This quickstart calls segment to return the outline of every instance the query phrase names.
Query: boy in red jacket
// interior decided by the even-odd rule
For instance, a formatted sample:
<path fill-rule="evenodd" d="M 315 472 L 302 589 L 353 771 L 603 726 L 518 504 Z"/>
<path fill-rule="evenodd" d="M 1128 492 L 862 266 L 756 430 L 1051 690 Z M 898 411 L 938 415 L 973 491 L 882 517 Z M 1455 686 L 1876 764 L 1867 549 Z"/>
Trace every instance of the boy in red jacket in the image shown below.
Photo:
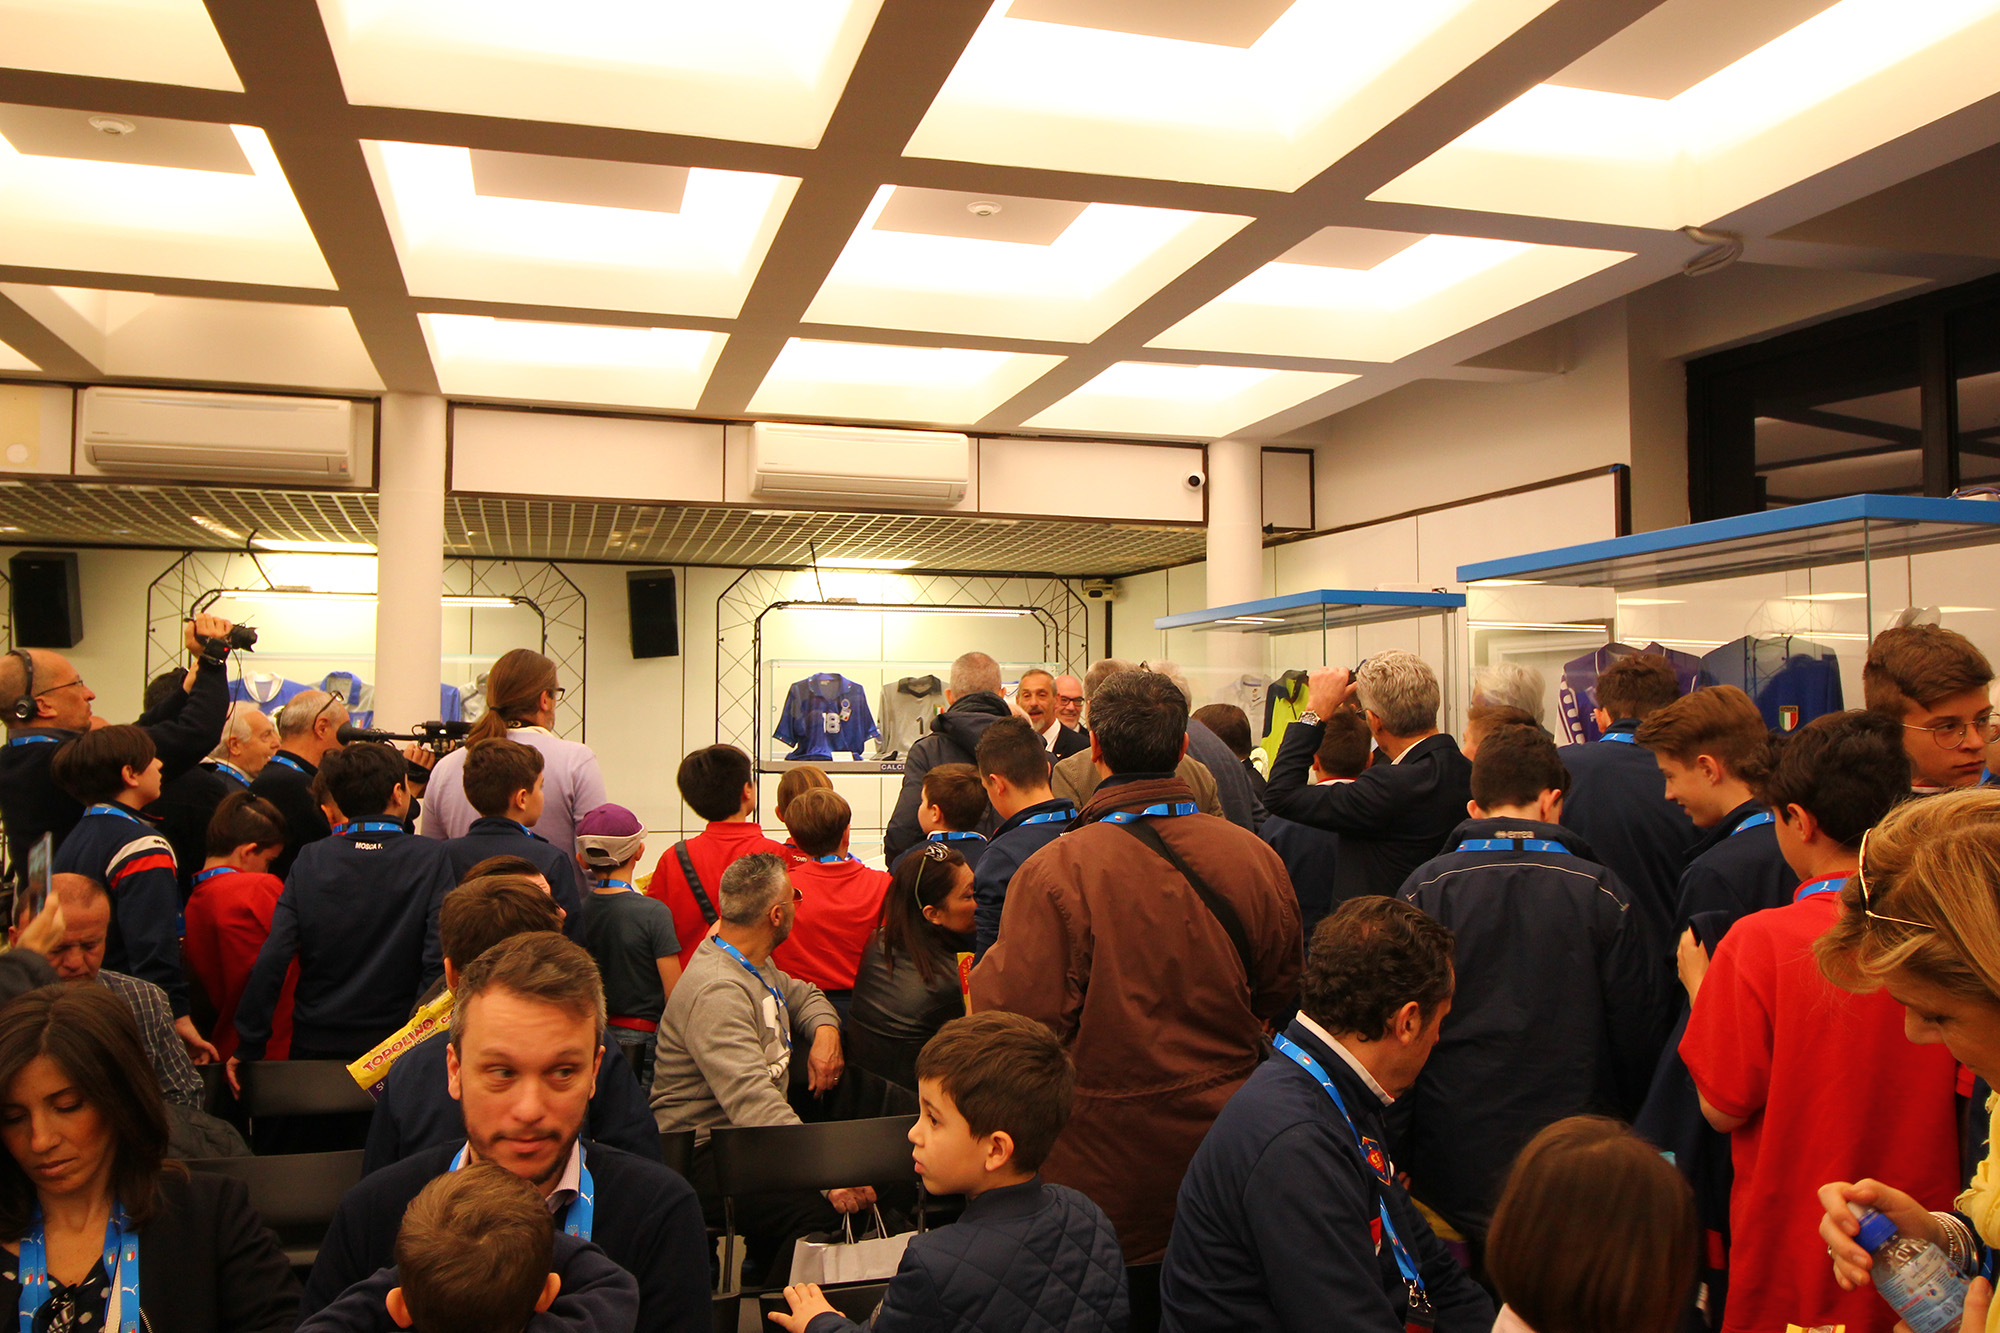
<path fill-rule="evenodd" d="M 799 898 L 793 929 L 772 952 L 773 962 L 788 975 L 814 984 L 842 1006 L 853 988 L 861 954 L 880 917 L 883 898 L 892 878 L 888 873 L 868 867 L 848 854 L 851 811 L 846 800 L 828 787 L 803 792 L 786 807 L 787 828 L 804 857 L 790 865 L 790 876 Z"/>
<path fill-rule="evenodd" d="M 210 1039 L 224 1062 L 235 1052 L 238 1038 L 233 1020 L 251 970 L 270 930 L 275 907 L 284 883 L 268 869 L 285 848 L 285 818 L 271 802 L 241 790 L 223 799 L 207 830 L 205 866 L 193 876 L 193 890 L 185 909 L 184 955 L 191 976 L 201 984 L 218 1014 Z M 290 1048 L 292 997 L 298 971 L 295 960 L 287 975 L 274 1016 L 267 1058 L 286 1059 Z"/>

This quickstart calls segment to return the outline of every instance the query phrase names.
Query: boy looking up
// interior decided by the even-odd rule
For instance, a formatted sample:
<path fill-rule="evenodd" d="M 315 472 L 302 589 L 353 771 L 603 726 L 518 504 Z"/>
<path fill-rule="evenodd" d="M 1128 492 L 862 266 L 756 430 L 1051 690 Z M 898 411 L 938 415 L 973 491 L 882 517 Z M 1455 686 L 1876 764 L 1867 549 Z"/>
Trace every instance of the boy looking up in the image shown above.
<path fill-rule="evenodd" d="M 585 813 L 577 824 L 577 861 L 592 883 L 592 897 L 586 913 L 586 945 L 598 965 L 604 984 L 610 1033 L 632 1067 L 642 1088 L 650 1089 L 659 1016 L 681 973 L 679 946 L 671 914 L 663 903 L 636 890 L 633 880 L 644 849 L 643 827 L 636 816 L 626 808 L 608 803 Z"/>
<path fill-rule="evenodd" d="M 1872 641 L 1863 668 L 1865 706 L 1901 724 L 1904 745 L 1911 761 L 1914 791 L 1925 794 L 1978 784 L 1983 770 L 1985 745 L 1996 737 L 1990 695 L 1993 671 L 1985 655 L 1959 633 L 1933 625 L 1909 625 L 1885 630 Z"/>
<path fill-rule="evenodd" d="M 886 872 L 870 868 L 848 854 L 851 810 L 846 800 L 829 787 L 809 789 L 793 799 L 786 809 L 787 828 L 802 856 L 790 865 L 790 876 L 799 897 L 793 930 L 772 950 L 772 962 L 786 974 L 814 984 L 843 1008 L 853 988 L 862 952 L 880 918 L 883 897 L 892 877 Z"/>
<path fill-rule="evenodd" d="M 180 910 L 177 869 L 170 843 L 137 812 L 160 796 L 163 768 L 149 733 L 136 725 L 110 725 L 63 742 L 49 761 L 52 781 L 86 809 L 83 817 L 62 841 L 53 858 L 52 874 L 80 874 L 104 886 L 112 904 L 112 919 L 105 946 L 104 967 L 152 982 L 167 993 L 177 1029 L 190 1044 L 200 1040 L 189 1014 L 189 999 L 180 957 L 178 914 Z"/>
<path fill-rule="evenodd" d="M 724 870 L 743 856 L 759 852 L 787 856 L 787 849 L 767 836 L 752 816 L 758 801 L 750 757 L 735 746 L 719 744 L 692 751 L 680 762 L 676 783 L 686 805 L 707 822 L 702 834 L 676 843 L 659 859 L 646 892 L 667 905 L 673 916 L 681 957 L 688 958 L 719 919 L 719 886 Z"/>
<path fill-rule="evenodd" d="M 229 1065 L 233 1086 L 238 1061 L 263 1059 L 281 984 L 295 956 L 299 962 L 290 1058 L 355 1060 L 403 1025 L 422 988 L 443 971 L 437 912 L 456 880 L 442 844 L 407 833 L 405 821 L 411 798 L 404 755 L 384 745 L 362 742 L 326 754 L 316 779 L 324 802 L 338 814 L 331 836 L 308 844 L 294 864 L 237 1010 L 238 1052 Z"/>
<path fill-rule="evenodd" d="M 1813 1193 L 1827 1179 L 1871 1179 L 1894 1169 L 1926 1208 L 1949 1208 L 1960 1180 L 1956 1135 L 1956 1061 L 1942 1046 L 1912 1044 L 1905 1038 L 1903 1009 L 1884 991 L 1858 995 L 1836 988 L 1822 976 L 1811 946 L 1841 915 L 1839 892 L 1858 867 L 1861 837 L 1909 793 L 1909 765 L 1902 733 L 1894 719 L 1870 710 L 1821 716 L 1789 739 L 1762 791 L 1778 817 L 1775 837 L 1800 883 L 1792 904 L 1748 916 L 1731 928 L 1710 965 L 1697 946 L 1683 949 L 1683 975 L 1693 1011 L 1679 1048 L 1710 1126 L 1730 1136 L 1734 1175 L 1731 1199 L 1732 1268 L 1756 1276 L 1733 1288 L 1721 1327 L 1724 1333 L 1794 1326 L 1884 1327 L 1894 1319 L 1871 1290 L 1842 1291 L 1826 1278 L 1826 1256 L 1815 1225 L 1822 1210 Z"/>
<path fill-rule="evenodd" d="M 928 842 L 945 842 L 975 869 L 989 842 L 980 827 L 988 815 L 988 800 L 977 769 L 973 764 L 952 763 L 933 766 L 924 777 L 918 814 L 919 824 Z M 911 854 L 907 850 L 895 863 Z"/>
<path fill-rule="evenodd" d="M 1052 795 L 1050 754 L 1029 722 L 1011 717 L 994 722 L 984 731 L 976 749 L 977 770 L 986 798 L 1002 821 L 974 868 L 975 954 L 981 957 L 997 938 L 1008 885 L 1020 864 L 1069 828 L 1076 815 L 1072 801 Z"/>
<path fill-rule="evenodd" d="M 969 1200 L 959 1222 L 912 1238 L 876 1316 L 876 1328 L 986 1328 L 997 1310 L 1034 1311 L 1040 1326 L 1084 1333 L 1126 1328 L 1129 1305 L 1119 1240 L 1107 1216 L 1076 1190 L 1040 1181 L 1037 1171 L 1065 1125 L 1074 1089 L 1074 1073 L 1060 1044 L 1045 1026 L 1019 1015 L 995 1011 L 952 1020 L 926 1045 L 917 1062 L 921 1112 L 909 1134 L 917 1169 L 930 1193 L 962 1194 Z M 839 1315 L 814 1284 L 786 1288 L 791 1314 L 770 1316 L 790 1333 L 858 1333 L 859 1326 Z"/>
<path fill-rule="evenodd" d="M 563 933 L 582 943 L 586 929 L 572 851 L 556 847 L 531 830 L 544 810 L 544 755 L 534 747 L 505 739 L 489 739 L 476 742 L 467 751 L 462 771 L 463 791 L 467 801 L 479 815 L 464 835 L 443 842 L 456 882 L 462 881 L 476 864 L 495 855 L 516 855 L 534 863 L 548 884 L 552 897 L 565 916 Z"/>

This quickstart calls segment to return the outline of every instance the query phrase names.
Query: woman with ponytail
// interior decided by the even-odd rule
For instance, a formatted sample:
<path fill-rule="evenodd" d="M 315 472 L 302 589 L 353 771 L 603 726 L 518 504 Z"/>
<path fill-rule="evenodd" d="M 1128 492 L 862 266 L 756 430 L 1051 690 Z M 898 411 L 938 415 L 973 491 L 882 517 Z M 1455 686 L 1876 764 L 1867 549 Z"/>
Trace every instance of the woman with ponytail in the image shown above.
<path fill-rule="evenodd" d="M 474 725 L 463 746 L 438 761 L 425 791 L 424 834 L 442 840 L 464 835 L 479 815 L 463 794 L 464 751 L 479 740 L 503 738 L 534 746 L 543 756 L 544 809 L 531 831 L 572 855 L 577 819 L 608 800 L 596 757 L 587 745 L 556 736 L 551 729 L 563 691 L 555 663 L 540 653 L 522 647 L 502 654 L 487 674 L 487 710 Z"/>

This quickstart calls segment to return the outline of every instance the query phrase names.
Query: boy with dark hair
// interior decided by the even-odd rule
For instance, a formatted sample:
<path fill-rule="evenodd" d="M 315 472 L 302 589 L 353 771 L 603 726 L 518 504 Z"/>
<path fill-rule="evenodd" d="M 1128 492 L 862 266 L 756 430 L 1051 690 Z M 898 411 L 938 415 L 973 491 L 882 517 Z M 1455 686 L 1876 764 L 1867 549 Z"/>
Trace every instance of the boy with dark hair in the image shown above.
<path fill-rule="evenodd" d="M 752 816 L 758 801 L 750 756 L 733 745 L 717 744 L 692 751 L 680 762 L 676 783 L 686 805 L 708 823 L 696 837 L 675 842 L 657 863 L 646 893 L 666 904 L 673 915 L 681 956 L 687 959 L 719 919 L 719 885 L 724 871 L 740 857 L 755 853 L 787 854 L 784 846 L 766 836 Z"/>
<path fill-rule="evenodd" d="M 1319 922 L 1338 905 L 1334 900 L 1335 869 L 1340 841 L 1339 833 L 1268 814 L 1257 834 L 1283 858 L 1300 908 L 1304 938 L 1309 941 Z M 1314 785 L 1350 783 L 1368 768 L 1374 744 L 1365 718 L 1358 712 L 1343 710 L 1325 719 L 1324 734 L 1312 760 L 1311 771 Z"/>
<path fill-rule="evenodd" d="M 962 855 L 969 866 L 976 867 L 989 842 L 981 827 L 989 815 L 988 799 L 976 765 L 961 763 L 936 764 L 926 774 L 921 788 L 918 821 L 927 842 L 943 842 Z M 899 864 L 914 848 L 896 859 Z"/>
<path fill-rule="evenodd" d="M 1778 818 L 1774 834 L 1800 884 L 1790 905 L 1750 914 L 1728 931 L 1710 964 L 1697 946 L 1682 949 L 1682 976 L 1693 1010 L 1679 1048 L 1710 1126 L 1730 1136 L 1734 1183 L 1730 1198 L 1731 1269 L 1756 1275 L 1732 1290 L 1721 1327 L 1725 1333 L 1791 1326 L 1865 1328 L 1890 1322 L 1872 1290 L 1843 1291 L 1826 1280 L 1826 1256 L 1815 1225 L 1822 1211 L 1814 1193 L 1827 1179 L 1860 1180 L 1895 1169 L 1926 1208 L 1949 1209 L 1960 1181 L 1956 1131 L 1956 1062 L 1945 1048 L 1907 1041 L 1903 1008 L 1884 991 L 1857 994 L 1835 987 L 1822 976 L 1811 946 L 1840 916 L 1839 891 L 1858 869 L 1861 837 L 1909 794 L 1909 764 L 1901 727 L 1891 715 L 1858 711 L 1823 715 L 1790 737 L 1761 791 Z"/>
<path fill-rule="evenodd" d="M 1537 725 L 1496 728 L 1481 741 L 1472 770 L 1470 816 L 1452 835 L 1452 850 L 1416 870 L 1401 897 L 1453 932 L 1455 940 L 1456 1010 L 1410 1095 L 1401 1152 L 1415 1195 L 1431 1206 L 1480 1253 L 1509 1168 L 1520 1149 L 1545 1126 L 1570 1115 L 1597 1113 L 1629 1118 L 1646 1092 L 1665 1026 L 1666 972 L 1616 880 L 1560 820 L 1568 780 L 1551 737 Z"/>
<path fill-rule="evenodd" d="M 610 1034 L 631 1065 L 642 1089 L 650 1090 L 658 1024 L 666 1001 L 680 978 L 681 960 L 672 916 L 663 903 L 635 889 L 634 877 L 644 850 L 644 829 L 635 814 L 621 806 L 606 803 L 585 813 L 576 824 L 576 858 L 593 889 L 586 920 L 586 945 L 598 965 L 605 987 Z"/>
<path fill-rule="evenodd" d="M 1913 790 L 1925 793 L 1975 785 L 1981 780 L 1985 747 L 2000 731 L 1993 724 L 1990 691 L 1994 673 L 1986 656 L 1962 635 L 1935 625 L 1909 625 L 1885 630 L 1872 641 L 1862 669 L 1866 707 L 1902 725 L 1903 740 L 1913 770 Z"/>
<path fill-rule="evenodd" d="M 974 869 L 975 927 L 975 956 L 982 956 L 998 937 L 1007 888 L 1016 870 L 1032 855 L 1067 830 L 1075 818 L 1075 807 L 1069 800 L 1055 797 L 1050 788 L 1051 766 L 1047 750 L 1028 722 L 1013 718 L 997 720 L 985 730 L 976 749 L 977 769 L 985 796 L 1002 821 Z"/>
<path fill-rule="evenodd" d="M 273 804 L 242 789 L 221 801 L 206 833 L 206 863 L 193 877 L 193 891 L 186 905 L 184 951 L 188 970 L 201 984 L 217 1014 L 212 1040 L 222 1061 L 234 1054 L 237 1038 L 233 1018 L 261 947 L 269 935 L 276 905 L 285 885 L 268 870 L 282 850 L 287 831 L 283 814 Z M 289 1054 L 296 964 L 289 967 L 274 1015 L 266 1057 L 283 1060 Z"/>
<path fill-rule="evenodd" d="M 237 1061 L 263 1059 L 282 982 L 295 956 L 299 963 L 290 1058 L 354 1060 L 401 1027 L 423 987 L 443 969 L 438 933 L 438 908 L 456 880 L 442 844 L 407 832 L 406 817 L 411 800 L 404 755 L 382 744 L 360 743 L 326 754 L 316 779 L 339 818 L 330 836 L 308 844 L 295 863 L 274 911 L 271 933 L 259 953 L 237 1011 L 238 1052 L 229 1065 L 233 1086 Z"/>
<path fill-rule="evenodd" d="M 1258 770 L 1254 761 L 1256 746 L 1247 714 L 1237 704 L 1215 703 L 1196 708 L 1190 715 L 1192 720 L 1206 726 L 1238 758 L 1252 793 L 1260 804 L 1267 784 L 1264 774 Z"/>
<path fill-rule="evenodd" d="M 524 934 L 556 932 L 560 924 L 552 898 L 528 881 L 510 875 L 469 879 L 446 895 L 439 920 L 447 1003 L 452 1006 L 431 1013 L 429 1022 L 411 1025 L 407 1046 L 382 1053 L 394 1063 L 380 1076 L 378 1101 L 369 1125 L 363 1164 L 364 1175 L 429 1148 L 465 1137 L 461 1104 L 450 1096 L 446 1080 L 446 1029 L 456 999 L 451 993 L 463 971 L 491 947 Z M 656 1160 L 659 1156 L 657 1129 L 629 1064 L 614 1043 L 607 1042 L 585 1118 L 590 1138 Z"/>
<path fill-rule="evenodd" d="M 189 998 L 180 956 L 178 873 L 171 845 L 138 811 L 161 793 L 162 767 L 149 732 L 135 725 L 109 725 L 60 744 L 50 762 L 50 775 L 55 784 L 86 809 L 84 815 L 63 839 L 52 860 L 52 874 L 80 874 L 104 886 L 112 905 L 112 920 L 106 940 L 104 967 L 150 981 L 165 991 L 180 1035 L 204 1045 L 189 1016 Z"/>
<path fill-rule="evenodd" d="M 1684 810 L 1664 794 L 1660 769 L 1649 751 L 1634 742 L 1640 724 L 1681 697 L 1675 668 L 1660 654 L 1636 653 L 1620 658 L 1600 674 L 1595 689 L 1596 719 L 1601 735 L 1600 741 L 1566 746 L 1558 753 L 1573 782 L 1565 802 L 1564 824 L 1578 833 L 1628 890 L 1661 958 L 1673 949 L 1672 923 L 1679 896 L 1679 880 L 1701 835 Z"/>
<path fill-rule="evenodd" d="M 892 878 L 887 872 L 870 868 L 848 853 L 851 811 L 846 799 L 829 787 L 810 789 L 797 795 L 786 808 L 786 826 L 802 855 L 790 865 L 790 876 L 799 895 L 792 932 L 773 949 L 772 962 L 787 974 L 814 984 L 843 1007 L 853 988 L 862 953 L 881 916 L 882 900 Z"/>
<path fill-rule="evenodd" d="M 1002 1311 L 1033 1312 L 1036 1325 L 1082 1333 L 1125 1329 L 1130 1311 L 1119 1239 L 1104 1212 L 1080 1192 L 1042 1181 L 1037 1173 L 1067 1122 L 1075 1081 L 1069 1058 L 1047 1027 L 1013 1013 L 985 1012 L 949 1022 L 927 1043 L 917 1061 L 921 1113 L 909 1133 L 918 1170 L 929 1193 L 962 1194 L 969 1200 L 959 1222 L 912 1238 L 873 1323 L 879 1329 L 986 1327 Z M 857 1333 L 859 1326 L 839 1315 L 814 1284 L 787 1287 L 790 1313 L 771 1317 L 790 1333 Z"/>
<path fill-rule="evenodd" d="M 533 863 L 549 885 L 551 895 L 564 914 L 563 932 L 580 943 L 585 937 L 584 913 L 571 850 L 554 846 L 531 830 L 543 811 L 543 755 L 537 748 L 502 738 L 477 741 L 469 747 L 461 773 L 464 796 L 479 816 L 463 835 L 442 843 L 456 880 L 462 880 L 477 863 L 498 855 L 518 856 Z"/>

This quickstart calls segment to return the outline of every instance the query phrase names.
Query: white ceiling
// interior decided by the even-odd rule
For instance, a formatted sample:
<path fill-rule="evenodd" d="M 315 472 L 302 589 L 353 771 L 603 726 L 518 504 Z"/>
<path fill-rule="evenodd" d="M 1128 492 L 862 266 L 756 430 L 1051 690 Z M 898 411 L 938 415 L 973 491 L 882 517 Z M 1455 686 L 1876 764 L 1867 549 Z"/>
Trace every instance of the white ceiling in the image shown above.
<path fill-rule="evenodd" d="M 11 376 L 316 390 L 444 392 L 461 399 L 1140 437 L 1279 437 L 1411 380 L 1482 373 L 1466 363 L 1570 316 L 1673 274 L 1702 249 L 1683 225 L 1741 233 L 1751 262 L 1949 280 L 1992 268 L 1992 243 L 1899 239 L 1907 212 L 1865 203 L 2000 142 L 2000 0 L 1074 0 L 571 0 L 0 0 L 0 370 Z"/>

